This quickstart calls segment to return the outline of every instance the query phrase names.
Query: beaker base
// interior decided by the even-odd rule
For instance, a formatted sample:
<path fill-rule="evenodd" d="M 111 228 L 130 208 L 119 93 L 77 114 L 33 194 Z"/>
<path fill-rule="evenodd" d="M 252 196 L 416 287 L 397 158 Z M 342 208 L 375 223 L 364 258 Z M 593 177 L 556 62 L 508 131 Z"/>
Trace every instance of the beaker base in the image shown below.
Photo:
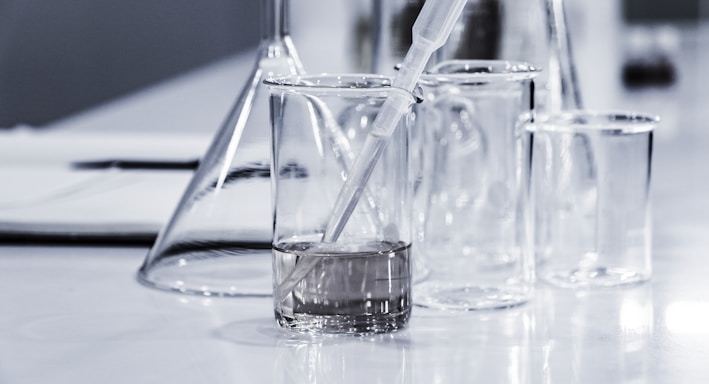
<path fill-rule="evenodd" d="M 360 335 L 388 333 L 403 329 L 407 326 L 410 316 L 411 310 L 406 310 L 402 312 L 371 315 L 328 315 L 306 314 L 303 313 L 292 316 L 288 316 L 275 311 L 276 322 L 281 328 L 298 333 L 319 334 L 345 334 Z"/>
<path fill-rule="evenodd" d="M 414 305 L 426 308 L 448 310 L 460 310 L 464 311 L 483 310 L 501 309 L 513 307 L 524 304 L 530 299 L 531 289 L 524 289 L 517 287 L 482 287 L 466 284 L 459 285 L 451 284 L 423 283 L 414 290 Z"/>
<path fill-rule="evenodd" d="M 544 282 L 557 287 L 568 288 L 592 289 L 595 288 L 611 288 L 637 285 L 649 280 L 649 274 L 627 268 L 611 267 L 598 267 L 583 269 L 556 269 L 546 268 L 539 271 L 539 279 Z"/>

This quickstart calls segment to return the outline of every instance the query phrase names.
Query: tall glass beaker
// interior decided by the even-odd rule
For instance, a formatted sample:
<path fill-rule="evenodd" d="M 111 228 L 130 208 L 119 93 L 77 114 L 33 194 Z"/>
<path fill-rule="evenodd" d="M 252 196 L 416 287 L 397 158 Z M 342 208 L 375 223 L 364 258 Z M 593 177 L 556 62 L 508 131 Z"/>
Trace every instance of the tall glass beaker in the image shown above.
<path fill-rule="evenodd" d="M 246 295 L 267 296 L 272 294 L 271 277 L 271 244 L 272 222 L 271 212 L 269 92 L 262 83 L 264 79 L 278 75 L 301 74 L 303 69 L 287 30 L 287 0 L 262 0 L 262 37 L 256 62 L 249 79 L 206 154 L 169 222 L 162 230 L 138 272 L 138 280 L 145 285 L 165 290 L 210 296 L 242 296 Z"/>
<path fill-rule="evenodd" d="M 430 276 L 413 290 L 415 303 L 424 307 L 451 310 L 473 310 L 507 308 L 524 303 L 532 297 L 534 277 L 534 257 L 531 249 L 532 233 L 528 186 L 530 154 L 524 133 L 524 124 L 534 116 L 534 80 L 540 70 L 526 63 L 495 60 L 452 60 L 438 64 L 420 78 L 426 100 L 415 108 L 416 120 L 420 143 L 413 146 L 422 151 L 417 169 L 421 174 L 414 207 L 416 231 L 413 247 L 430 272 Z"/>
<path fill-rule="evenodd" d="M 372 122 L 381 114 L 385 99 L 399 97 L 406 113 L 417 100 L 416 95 L 392 86 L 391 79 L 383 76 L 367 74 L 323 74 L 275 78 L 266 82 L 272 94 L 273 154 L 272 174 L 275 187 L 273 253 L 274 311 L 279 326 L 290 330 L 318 333 L 350 333 L 359 334 L 389 332 L 406 326 L 411 312 L 411 203 L 408 136 L 413 117 L 407 113 L 401 118 L 372 170 L 359 202 L 335 241 L 328 238 L 329 222 L 342 187 L 352 174 L 354 160 L 361 154 L 378 126 Z"/>

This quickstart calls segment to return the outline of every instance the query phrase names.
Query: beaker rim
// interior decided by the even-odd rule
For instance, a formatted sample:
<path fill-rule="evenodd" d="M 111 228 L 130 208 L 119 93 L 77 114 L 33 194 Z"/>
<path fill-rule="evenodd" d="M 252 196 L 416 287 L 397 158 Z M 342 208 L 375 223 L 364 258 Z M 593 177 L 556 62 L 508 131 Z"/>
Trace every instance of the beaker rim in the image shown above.
<path fill-rule="evenodd" d="M 317 74 L 280 75 L 269 77 L 264 80 L 264 83 L 271 86 L 294 87 L 301 87 L 342 88 L 377 88 L 392 85 L 393 79 L 385 75 L 378 74 L 358 73 L 321 73 Z"/>
<path fill-rule="evenodd" d="M 266 78 L 263 82 L 267 87 L 283 90 L 306 90 L 322 92 L 338 92 L 387 91 L 396 91 L 405 93 L 411 97 L 413 101 L 420 102 L 422 98 L 420 89 L 416 89 L 412 92 L 404 89 L 393 86 L 393 79 L 387 75 L 364 73 L 322 73 L 318 74 L 285 75 Z"/>
<path fill-rule="evenodd" d="M 613 110 L 606 111 L 586 110 L 572 110 L 555 113 L 541 114 L 535 117 L 534 123 L 530 125 L 529 129 L 533 131 L 575 132 L 580 131 L 595 131 L 612 132 L 624 134 L 645 133 L 653 131 L 660 121 L 659 116 L 640 112 Z"/>
<path fill-rule="evenodd" d="M 535 78 L 542 71 L 541 67 L 522 61 L 498 60 L 481 60 L 483 59 L 467 60 L 459 59 L 457 60 L 449 60 L 438 63 L 429 70 L 423 73 L 421 77 L 421 83 L 426 84 L 434 83 L 467 82 L 484 83 L 498 81 L 516 81 Z"/>

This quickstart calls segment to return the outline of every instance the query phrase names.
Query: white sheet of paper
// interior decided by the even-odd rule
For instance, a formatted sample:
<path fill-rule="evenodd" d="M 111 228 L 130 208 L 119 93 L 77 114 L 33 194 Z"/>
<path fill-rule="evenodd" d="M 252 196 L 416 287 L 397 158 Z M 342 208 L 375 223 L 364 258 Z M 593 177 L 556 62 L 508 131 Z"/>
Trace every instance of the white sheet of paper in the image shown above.
<path fill-rule="evenodd" d="M 76 236 L 84 234 L 101 235 L 137 234 L 146 236 L 155 235 L 169 218 L 193 175 L 189 170 L 159 170 L 77 169 L 71 165 L 76 162 L 113 160 L 117 159 L 146 161 L 189 161 L 201 158 L 212 138 L 207 134 L 111 133 L 95 133 L 56 131 L 45 132 L 25 129 L 0 132 L 0 235 L 45 234 Z"/>

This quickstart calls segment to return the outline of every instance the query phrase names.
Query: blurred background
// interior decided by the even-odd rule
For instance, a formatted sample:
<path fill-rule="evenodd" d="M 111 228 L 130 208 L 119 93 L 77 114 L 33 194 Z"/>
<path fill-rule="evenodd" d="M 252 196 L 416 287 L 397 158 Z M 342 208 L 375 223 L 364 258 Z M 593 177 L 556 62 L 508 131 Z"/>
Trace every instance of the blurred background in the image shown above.
<path fill-rule="evenodd" d="M 0 126 L 9 126 L 20 123 L 40 125 L 179 74 L 257 44 L 259 35 L 259 0 L 100 0 L 0 0 Z"/>
<path fill-rule="evenodd" d="M 22 124 L 41 126 L 225 58 L 255 49 L 260 37 L 259 0 L 0 0 L 0 128 Z M 698 30 L 709 1 L 695 0 L 601 0 L 597 1 L 567 0 L 567 12 L 574 45 L 584 47 L 593 39 L 609 39 L 617 48 L 606 46 L 608 53 L 580 49 L 576 54 L 582 81 L 593 82 L 597 71 L 626 89 L 646 86 L 667 87 L 676 83 L 679 56 L 688 50 L 682 44 L 699 45 L 702 41 L 690 41 Z M 374 0 L 292 0 L 292 34 L 308 72 L 361 68 L 368 63 L 337 62 L 337 57 L 348 57 L 334 52 L 331 62 L 313 60 L 311 53 L 317 51 L 325 30 L 346 35 L 343 24 L 352 32 L 348 36 L 334 36 L 348 43 L 340 45 L 343 51 L 368 50 L 366 39 L 371 23 Z M 604 54 L 619 55 L 624 67 L 611 69 L 612 73 L 603 72 Z M 624 29 L 608 32 L 603 20 L 609 17 L 621 17 Z"/>

